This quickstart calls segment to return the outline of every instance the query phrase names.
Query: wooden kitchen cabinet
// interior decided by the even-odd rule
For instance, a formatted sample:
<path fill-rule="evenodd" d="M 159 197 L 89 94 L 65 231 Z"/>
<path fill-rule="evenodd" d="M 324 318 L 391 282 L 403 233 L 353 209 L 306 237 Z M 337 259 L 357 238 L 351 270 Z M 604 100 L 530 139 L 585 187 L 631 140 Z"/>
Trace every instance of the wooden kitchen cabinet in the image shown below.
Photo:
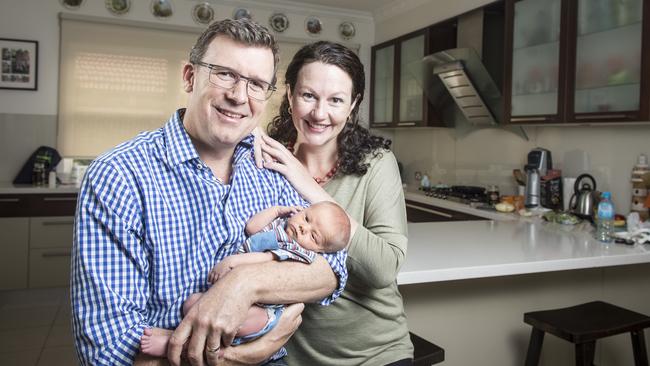
<path fill-rule="evenodd" d="M 70 256 L 72 247 L 74 215 L 76 204 L 76 194 L 2 194 L 0 198 L 0 290 L 33 287 L 50 287 L 65 286 L 69 285 L 70 265 Z"/>
<path fill-rule="evenodd" d="M 376 128 L 383 127 L 398 127 L 421 126 L 425 124 L 425 114 L 424 107 L 428 104 L 422 88 L 423 82 L 423 77 L 421 61 L 428 51 L 428 31 L 424 29 L 378 45 L 372 48 L 371 88 L 370 127 Z"/>
<path fill-rule="evenodd" d="M 456 20 L 449 20 L 405 35 L 372 47 L 371 85 L 370 90 L 370 128 L 417 127 L 429 126 L 444 127 L 436 112 L 428 101 L 423 89 L 425 78 L 423 71 L 422 62 L 423 57 L 435 52 L 456 47 Z"/>
<path fill-rule="evenodd" d="M 643 121 L 649 119 L 648 102 L 650 95 L 649 35 L 648 13 L 650 5 L 641 0 L 506 0 L 506 46 L 504 90 L 504 120 L 509 123 L 536 123 Z"/>

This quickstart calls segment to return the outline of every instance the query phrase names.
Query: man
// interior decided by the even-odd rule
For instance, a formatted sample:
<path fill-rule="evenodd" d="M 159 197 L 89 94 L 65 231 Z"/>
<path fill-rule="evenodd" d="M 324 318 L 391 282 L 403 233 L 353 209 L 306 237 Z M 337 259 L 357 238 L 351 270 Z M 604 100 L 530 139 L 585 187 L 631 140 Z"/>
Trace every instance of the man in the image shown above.
<path fill-rule="evenodd" d="M 206 281 L 209 271 L 215 263 L 234 252 L 243 239 L 246 220 L 256 212 L 273 205 L 296 205 L 304 202 L 283 177 L 273 171 L 256 169 L 252 156 L 252 131 L 273 90 L 278 59 L 276 42 L 266 29 L 246 19 L 215 22 L 198 39 L 183 70 L 184 89 L 189 95 L 187 108 L 177 111 L 162 129 L 142 134 L 99 157 L 89 167 L 80 191 L 75 228 L 71 288 L 74 335 L 79 359 L 83 365 L 126 365 L 143 360 L 137 353 L 144 327 L 176 328 L 168 347 L 169 362 L 179 366 L 182 348 L 186 347 L 187 357 L 192 365 L 216 364 L 219 360 L 259 364 L 282 346 L 300 324 L 301 305 L 289 307 L 275 329 L 255 342 L 235 347 L 229 346 L 249 307 L 255 303 L 296 303 L 321 300 L 324 305 L 339 295 L 346 282 L 345 253 L 321 256 L 311 265 L 283 262 L 236 268 L 208 290 Z M 185 298 L 196 292 L 206 292 L 180 322 L 180 308 Z"/>

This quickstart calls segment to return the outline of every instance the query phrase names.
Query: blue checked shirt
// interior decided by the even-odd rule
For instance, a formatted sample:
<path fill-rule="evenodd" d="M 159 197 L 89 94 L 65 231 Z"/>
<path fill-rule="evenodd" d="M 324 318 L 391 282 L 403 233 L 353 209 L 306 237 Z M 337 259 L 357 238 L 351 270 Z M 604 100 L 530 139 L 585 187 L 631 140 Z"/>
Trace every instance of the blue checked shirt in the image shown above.
<path fill-rule="evenodd" d="M 83 365 L 130 365 L 139 351 L 140 339 L 146 327 L 174 328 L 180 323 L 182 302 L 191 294 L 208 290 L 207 275 L 215 263 L 236 252 L 239 243 L 245 241 L 244 224 L 253 214 L 274 205 L 304 205 L 304 201 L 281 175 L 272 171 L 256 169 L 252 156 L 252 136 L 248 136 L 235 148 L 231 179 L 228 185 L 221 184 L 199 157 L 182 123 L 183 110 L 178 110 L 162 129 L 144 133 L 99 157 L 90 165 L 81 187 L 75 223 L 72 259 L 71 291 L 74 335 L 78 357 Z M 345 251 L 324 256 L 338 277 L 339 286 L 331 296 L 321 301 L 325 306 L 341 294 L 346 282 Z"/>

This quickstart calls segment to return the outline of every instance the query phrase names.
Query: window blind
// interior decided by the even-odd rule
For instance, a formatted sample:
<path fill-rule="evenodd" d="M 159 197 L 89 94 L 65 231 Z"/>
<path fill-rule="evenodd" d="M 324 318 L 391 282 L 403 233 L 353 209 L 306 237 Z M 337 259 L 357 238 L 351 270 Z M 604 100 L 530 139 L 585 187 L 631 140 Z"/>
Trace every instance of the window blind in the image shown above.
<path fill-rule="evenodd" d="M 189 51 L 200 33 L 156 29 L 114 24 L 98 23 L 74 19 L 61 19 L 59 104 L 57 149 L 63 156 L 94 157 L 124 141 L 131 139 L 140 132 L 160 128 L 175 110 L 186 105 L 187 95 L 182 88 L 182 68 L 188 58 Z M 270 99 L 259 123 L 264 127 L 276 115 L 284 92 L 284 73 L 290 60 L 303 43 L 295 42 L 280 42 L 281 61 L 278 67 L 278 89 Z"/>

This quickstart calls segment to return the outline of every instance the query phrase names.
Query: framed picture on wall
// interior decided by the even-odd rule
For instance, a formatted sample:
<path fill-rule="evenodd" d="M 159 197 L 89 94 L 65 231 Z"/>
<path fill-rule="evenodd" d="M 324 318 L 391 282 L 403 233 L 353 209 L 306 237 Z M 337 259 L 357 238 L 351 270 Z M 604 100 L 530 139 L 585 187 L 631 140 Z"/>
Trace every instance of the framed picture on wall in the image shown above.
<path fill-rule="evenodd" d="M 0 72 L 0 89 L 10 89 L 37 90 L 37 64 L 38 42 L 26 40 L 8 39 L 0 38 L 1 69 Z"/>

